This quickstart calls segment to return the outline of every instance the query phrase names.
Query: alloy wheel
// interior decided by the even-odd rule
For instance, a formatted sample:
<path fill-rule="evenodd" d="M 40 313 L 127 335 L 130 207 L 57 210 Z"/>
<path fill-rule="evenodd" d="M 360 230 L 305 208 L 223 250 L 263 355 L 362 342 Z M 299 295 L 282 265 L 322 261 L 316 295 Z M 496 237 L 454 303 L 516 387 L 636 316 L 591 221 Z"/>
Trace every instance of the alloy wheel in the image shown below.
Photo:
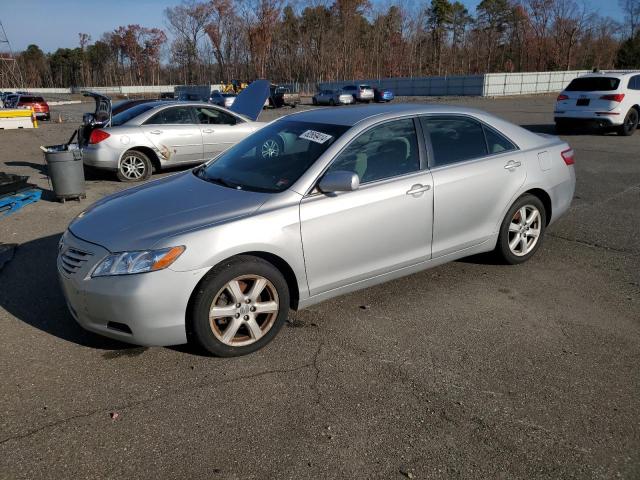
<path fill-rule="evenodd" d="M 508 243 L 510 251 L 517 256 L 524 256 L 533 250 L 540 237 L 541 231 L 541 216 L 539 211 L 534 205 L 524 205 L 514 213 L 509 226 L 509 234 Z"/>
<path fill-rule="evenodd" d="M 267 139 L 263 144 L 261 150 L 262 157 L 265 158 L 277 157 L 280 153 L 280 147 L 276 141 L 272 139 Z"/>
<path fill-rule="evenodd" d="M 133 180 L 138 180 L 144 177 L 146 170 L 146 166 L 144 161 L 140 158 L 134 155 L 128 155 L 121 161 L 120 168 L 122 175 L 128 179 Z"/>
<path fill-rule="evenodd" d="M 243 275 L 228 282 L 214 297 L 209 312 L 209 322 L 212 332 L 220 342 L 230 346 L 237 347 L 249 345 L 259 340 L 272 328 L 278 315 L 279 307 L 279 301 L 277 292 L 273 284 L 264 277 L 257 275 Z"/>

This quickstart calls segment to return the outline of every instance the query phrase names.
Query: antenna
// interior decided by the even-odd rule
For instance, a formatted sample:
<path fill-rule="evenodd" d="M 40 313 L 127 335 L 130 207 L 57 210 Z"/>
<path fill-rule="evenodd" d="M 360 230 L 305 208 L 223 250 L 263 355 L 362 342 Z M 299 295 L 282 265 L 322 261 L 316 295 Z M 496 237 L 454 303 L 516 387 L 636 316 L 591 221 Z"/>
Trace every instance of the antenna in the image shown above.
<path fill-rule="evenodd" d="M 21 71 L 11 48 L 11 46 L 2 22 L 0 20 L 0 88 L 4 88 L 17 89 L 22 87 L 24 83 Z"/>

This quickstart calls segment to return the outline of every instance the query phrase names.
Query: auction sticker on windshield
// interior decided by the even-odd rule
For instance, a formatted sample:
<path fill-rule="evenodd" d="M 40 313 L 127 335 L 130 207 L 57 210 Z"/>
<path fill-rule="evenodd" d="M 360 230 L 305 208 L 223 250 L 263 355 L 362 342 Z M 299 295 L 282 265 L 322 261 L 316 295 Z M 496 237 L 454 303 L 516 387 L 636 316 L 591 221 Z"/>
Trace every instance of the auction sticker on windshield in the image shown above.
<path fill-rule="evenodd" d="M 322 144 L 333 137 L 330 135 L 320 132 L 313 130 L 307 130 L 300 135 L 299 138 L 308 140 L 312 141 L 316 143 Z"/>

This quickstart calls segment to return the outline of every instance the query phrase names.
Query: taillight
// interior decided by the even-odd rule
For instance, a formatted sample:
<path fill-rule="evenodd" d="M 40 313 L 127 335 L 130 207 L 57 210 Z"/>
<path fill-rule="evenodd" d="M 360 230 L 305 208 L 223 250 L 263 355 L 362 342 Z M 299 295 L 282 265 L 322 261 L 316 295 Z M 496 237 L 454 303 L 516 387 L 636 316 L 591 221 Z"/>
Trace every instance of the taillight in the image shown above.
<path fill-rule="evenodd" d="M 560 94 L 559 96 L 558 94 L 557 101 L 559 101 L 568 100 L 569 98 L 568 96 L 564 94 Z"/>
<path fill-rule="evenodd" d="M 609 101 L 618 102 L 622 102 L 625 96 L 625 94 L 612 94 L 610 95 L 604 95 L 600 97 L 600 99 Z"/>
<path fill-rule="evenodd" d="M 89 144 L 97 144 L 110 137 L 110 134 L 102 130 L 98 129 L 96 129 L 91 132 L 89 140 Z"/>
<path fill-rule="evenodd" d="M 574 153 L 573 149 L 570 148 L 561 152 L 561 155 L 566 165 L 572 165 L 575 163 L 574 158 Z"/>

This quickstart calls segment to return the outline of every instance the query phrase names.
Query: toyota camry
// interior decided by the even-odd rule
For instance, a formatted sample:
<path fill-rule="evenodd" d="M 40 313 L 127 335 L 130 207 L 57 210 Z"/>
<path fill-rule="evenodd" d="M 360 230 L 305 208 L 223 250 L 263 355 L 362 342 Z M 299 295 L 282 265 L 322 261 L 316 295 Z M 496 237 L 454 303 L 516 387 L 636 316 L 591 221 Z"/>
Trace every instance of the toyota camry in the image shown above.
<path fill-rule="evenodd" d="M 538 135 L 485 112 L 448 106 L 381 105 L 351 108 L 336 115 L 334 109 L 317 109 L 286 116 L 268 125 L 201 166 L 106 197 L 76 217 L 60 240 L 57 266 L 70 313 L 87 330 L 139 345 L 169 345 L 194 341 L 215 355 L 234 356 L 253 352 L 271 341 L 285 322 L 289 309 L 296 309 L 467 256 L 492 251 L 507 265 L 528 261 L 542 245 L 545 229 L 568 211 L 575 185 L 573 150 L 557 137 Z M 266 157 L 261 153 L 265 140 L 277 138 L 282 150 L 278 156 Z"/>

